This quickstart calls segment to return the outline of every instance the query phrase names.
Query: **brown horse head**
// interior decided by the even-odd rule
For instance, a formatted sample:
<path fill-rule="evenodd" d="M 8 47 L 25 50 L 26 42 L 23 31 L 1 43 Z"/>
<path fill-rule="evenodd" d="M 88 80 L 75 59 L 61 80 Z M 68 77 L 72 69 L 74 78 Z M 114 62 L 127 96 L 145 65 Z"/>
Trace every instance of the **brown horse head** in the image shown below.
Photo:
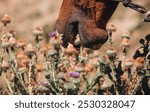
<path fill-rule="evenodd" d="M 110 0 L 63 0 L 62 6 L 61 7 L 59 16 L 57 22 L 57 28 L 58 32 L 64 34 L 63 37 L 63 46 L 66 47 L 68 46 L 68 43 L 70 43 L 76 46 L 75 43 L 76 36 L 78 33 L 81 41 L 81 45 L 82 45 L 85 47 L 95 49 L 99 49 L 107 40 L 107 38 L 106 25 L 110 18 L 114 12 L 118 5 L 118 2 L 114 2 Z"/>

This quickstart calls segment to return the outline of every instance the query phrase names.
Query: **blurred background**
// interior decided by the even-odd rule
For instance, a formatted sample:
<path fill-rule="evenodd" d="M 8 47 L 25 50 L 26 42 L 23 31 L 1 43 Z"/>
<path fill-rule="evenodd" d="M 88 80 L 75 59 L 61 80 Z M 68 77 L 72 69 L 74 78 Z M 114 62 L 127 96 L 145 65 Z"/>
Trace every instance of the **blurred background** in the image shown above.
<path fill-rule="evenodd" d="M 10 15 L 12 19 L 12 24 L 11 22 L 10 28 L 16 31 L 18 39 L 19 38 L 27 38 L 30 42 L 33 38 L 32 34 L 32 30 L 37 26 L 42 26 L 44 29 L 46 33 L 55 30 L 55 23 L 57 19 L 59 12 L 60 7 L 63 0 L 0 0 L 0 17 L 2 18 L 3 15 L 6 14 Z M 123 32 L 126 31 L 131 31 L 132 35 L 131 41 L 132 43 L 132 48 L 131 52 L 137 48 L 139 39 L 150 33 L 150 23 L 146 23 L 142 22 L 142 20 L 145 16 L 131 9 L 127 8 L 126 8 L 121 4 L 120 4 L 110 21 L 112 23 L 117 27 L 117 31 L 113 34 L 113 38 L 115 47 L 119 50 L 118 47 L 121 40 L 119 35 Z M 136 3 L 145 6 L 146 10 L 150 10 L 150 0 L 131 0 Z M 2 26 L 2 24 L 0 24 L 0 29 Z M 99 49 L 103 51 L 105 49 Z"/>

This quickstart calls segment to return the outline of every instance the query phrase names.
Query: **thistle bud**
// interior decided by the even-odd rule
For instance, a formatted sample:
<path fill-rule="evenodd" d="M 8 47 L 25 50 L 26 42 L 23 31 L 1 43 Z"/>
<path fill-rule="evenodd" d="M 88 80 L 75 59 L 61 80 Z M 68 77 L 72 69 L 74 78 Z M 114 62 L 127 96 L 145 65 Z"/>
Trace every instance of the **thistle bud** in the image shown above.
<path fill-rule="evenodd" d="M 2 18 L 1 22 L 5 25 L 3 26 L 7 26 L 7 23 L 8 25 L 11 21 L 11 19 L 9 15 L 5 14 Z"/>
<path fill-rule="evenodd" d="M 126 38 L 130 39 L 130 32 L 126 31 L 127 32 L 123 32 L 121 35 L 122 40 L 123 39 Z"/>
<path fill-rule="evenodd" d="M 79 78 L 80 76 L 81 75 L 77 72 L 71 72 L 70 71 L 69 76 L 75 78 Z"/>
<path fill-rule="evenodd" d="M 36 36 L 42 36 L 43 32 L 43 28 L 41 27 L 37 27 L 33 30 L 33 34 Z"/>

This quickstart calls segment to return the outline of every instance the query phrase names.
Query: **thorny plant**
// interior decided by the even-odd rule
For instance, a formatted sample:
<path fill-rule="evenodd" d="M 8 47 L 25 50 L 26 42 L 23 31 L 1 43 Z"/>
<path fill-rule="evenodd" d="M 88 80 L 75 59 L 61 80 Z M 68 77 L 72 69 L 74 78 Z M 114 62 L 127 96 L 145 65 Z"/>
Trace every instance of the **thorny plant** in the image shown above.
<path fill-rule="evenodd" d="M 11 30 L 9 30 L 8 25 L 11 21 L 10 17 L 8 15 L 4 15 L 2 19 L 2 23 L 4 24 L 3 30 L 1 31 L 0 44 L 0 78 L 3 79 L 7 86 L 0 88 L 0 94 L 20 95 L 84 95 L 88 94 L 93 95 L 123 95 L 146 94 L 150 94 L 150 55 L 150 50 L 149 46 L 150 42 L 150 35 L 146 36 L 145 39 L 140 40 L 141 47 L 137 50 L 133 57 L 133 59 L 129 59 L 127 54 L 130 46 L 130 32 L 125 32 L 121 34 L 122 42 L 121 41 L 122 56 L 118 56 L 116 51 L 113 47 L 113 40 L 112 33 L 117 30 L 113 24 L 108 25 L 107 29 L 109 36 L 108 46 L 106 52 L 106 56 L 101 56 L 99 52 L 88 49 L 82 47 L 78 50 L 74 48 L 71 44 L 65 50 L 62 46 L 61 38 L 62 36 L 56 32 L 49 33 L 50 38 L 49 43 L 45 43 L 43 36 L 43 29 L 40 27 L 35 28 L 33 31 L 35 42 L 34 44 L 27 44 L 25 40 L 16 38 L 17 36 L 15 32 Z M 80 40 L 76 40 L 77 43 Z"/>

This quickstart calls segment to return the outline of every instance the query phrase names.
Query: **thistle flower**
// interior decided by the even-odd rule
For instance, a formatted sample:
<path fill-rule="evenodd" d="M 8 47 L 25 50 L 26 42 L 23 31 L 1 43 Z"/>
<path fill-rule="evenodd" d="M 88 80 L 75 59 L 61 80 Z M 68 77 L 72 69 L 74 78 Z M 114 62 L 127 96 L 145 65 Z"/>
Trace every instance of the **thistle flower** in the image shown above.
<path fill-rule="evenodd" d="M 121 34 L 121 38 L 124 39 L 125 38 L 130 39 L 130 32 L 126 31 Z"/>
<path fill-rule="evenodd" d="M 54 38 L 50 38 L 50 44 L 54 46 L 54 47 L 61 44 L 62 42 L 62 41 L 58 35 L 55 35 Z M 51 36 L 52 36 L 52 35 L 51 34 Z"/>
<path fill-rule="evenodd" d="M 2 17 L 1 22 L 5 25 L 3 26 L 7 26 L 7 23 L 8 25 L 11 21 L 11 19 L 9 15 L 6 14 Z"/>
<path fill-rule="evenodd" d="M 45 80 L 39 82 L 39 85 L 41 85 L 45 86 L 49 84 L 48 80 L 45 79 Z"/>
<path fill-rule="evenodd" d="M 110 47 L 106 50 L 106 53 L 109 57 L 116 56 L 117 52 L 114 48 Z"/>
<path fill-rule="evenodd" d="M 69 76 L 75 78 L 79 78 L 80 77 L 80 73 L 76 72 L 71 72 L 70 71 Z"/>
<path fill-rule="evenodd" d="M 48 35 L 50 37 L 56 37 L 58 33 L 55 31 L 53 32 L 49 32 Z"/>

